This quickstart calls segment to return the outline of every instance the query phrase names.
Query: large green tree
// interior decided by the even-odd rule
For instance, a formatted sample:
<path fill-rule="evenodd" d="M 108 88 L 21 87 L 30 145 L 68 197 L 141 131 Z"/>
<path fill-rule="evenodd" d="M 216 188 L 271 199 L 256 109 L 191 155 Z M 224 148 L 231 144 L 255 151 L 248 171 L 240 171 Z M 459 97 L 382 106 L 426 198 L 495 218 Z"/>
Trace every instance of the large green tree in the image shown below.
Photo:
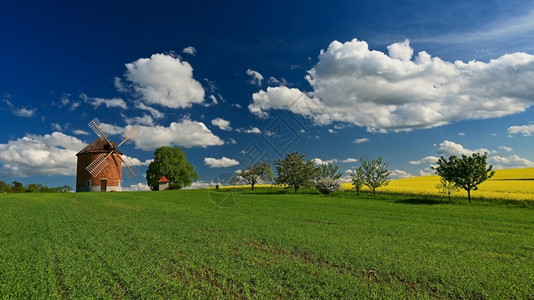
<path fill-rule="evenodd" d="M 316 179 L 317 169 L 315 166 L 314 160 L 306 160 L 304 155 L 297 152 L 287 153 L 285 158 L 276 160 L 274 164 L 276 166 L 277 176 L 275 179 L 276 184 L 288 185 L 294 188 L 295 194 L 299 188 L 306 187 L 311 187 L 313 184 L 313 179 Z"/>
<path fill-rule="evenodd" d="M 272 179 L 272 168 L 266 160 L 261 163 L 253 163 L 249 165 L 243 170 L 238 171 L 238 175 L 240 176 L 242 180 L 251 185 L 252 192 L 256 183 L 262 182 L 266 182 Z"/>
<path fill-rule="evenodd" d="M 472 156 L 464 155 L 460 158 L 456 156 L 450 156 L 448 160 L 443 156 L 437 161 L 438 166 L 433 168 L 437 174 L 444 179 L 467 191 L 469 203 L 471 200 L 471 190 L 477 190 L 479 184 L 490 178 L 494 175 L 495 171 L 492 171 L 492 166 L 487 164 L 487 154 L 472 153 Z"/>
<path fill-rule="evenodd" d="M 375 189 L 382 186 L 386 186 L 389 182 L 389 176 L 391 173 L 388 169 L 388 164 L 383 162 L 381 156 L 377 159 L 370 159 L 366 157 L 364 158 L 360 158 L 362 175 L 363 175 L 363 183 L 371 189 L 373 193 L 373 196 L 375 196 Z"/>
<path fill-rule="evenodd" d="M 189 186 L 198 179 L 198 175 L 194 170 L 194 166 L 188 162 L 184 153 L 181 148 L 175 147 L 159 147 L 154 154 L 154 159 L 150 164 L 146 172 L 146 176 L 149 187 L 153 190 L 158 190 L 158 181 L 163 175 L 170 181 L 172 186 L 178 189 Z"/>

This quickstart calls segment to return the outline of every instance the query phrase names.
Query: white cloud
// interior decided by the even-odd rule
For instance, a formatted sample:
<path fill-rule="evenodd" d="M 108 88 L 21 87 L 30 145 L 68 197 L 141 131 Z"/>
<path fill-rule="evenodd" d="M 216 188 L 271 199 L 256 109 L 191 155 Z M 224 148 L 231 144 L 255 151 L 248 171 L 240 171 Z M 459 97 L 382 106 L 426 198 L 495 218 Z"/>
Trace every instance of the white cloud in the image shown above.
<path fill-rule="evenodd" d="M 123 187 L 123 191 L 150 191 L 150 187 L 146 184 L 142 183 L 136 183 L 138 184 L 131 185 L 128 187 Z"/>
<path fill-rule="evenodd" d="M 182 50 L 183 53 L 188 54 L 195 56 L 197 51 L 196 50 L 194 47 L 190 46 L 187 47 Z"/>
<path fill-rule="evenodd" d="M 230 121 L 225 120 L 221 118 L 217 118 L 211 121 L 212 125 L 219 127 L 222 130 L 229 131 L 233 130 L 232 129 L 230 125 Z"/>
<path fill-rule="evenodd" d="M 321 51 L 318 63 L 309 71 L 306 78 L 314 90 L 306 94 L 297 89 L 291 89 L 283 86 L 271 87 L 253 94 L 253 102 L 248 106 L 251 112 L 261 117 L 266 117 L 270 109 L 281 109 L 312 118 L 316 124 L 329 124 L 335 121 L 344 122 L 366 127 L 371 131 L 393 130 L 398 131 L 434 127 L 465 119 L 483 119 L 503 116 L 521 112 L 534 104 L 534 83 L 530 78 L 534 71 L 534 56 L 526 53 L 517 53 L 507 54 L 487 62 L 472 61 L 465 63 L 460 61 L 450 62 L 434 57 L 423 51 L 418 53 L 412 60 L 409 56 L 412 51 L 407 41 L 389 46 L 389 55 L 379 51 L 371 51 L 366 42 L 355 39 L 347 43 L 332 42 L 326 50 Z"/>
<path fill-rule="evenodd" d="M 510 147 L 506 146 L 499 146 L 499 149 L 503 150 L 507 152 L 511 152 L 514 150 Z"/>
<path fill-rule="evenodd" d="M 27 134 L 25 137 L 10 141 L 6 144 L 0 144 L 0 176 L 11 177 L 25 177 L 37 175 L 67 175 L 72 176 L 76 174 L 76 154 L 87 145 L 81 141 L 74 137 L 58 132 L 53 132 L 52 134 L 40 135 Z"/>
<path fill-rule="evenodd" d="M 529 136 L 533 134 L 534 134 L 534 124 L 529 124 L 531 125 L 513 126 L 509 127 L 507 131 L 509 135 L 516 134 L 521 134 L 524 136 Z"/>
<path fill-rule="evenodd" d="M 337 132 L 335 130 L 330 128 L 329 130 L 328 128 L 328 132 L 331 134 L 333 134 Z"/>
<path fill-rule="evenodd" d="M 331 163 L 336 163 L 337 161 L 337 159 L 323 160 L 319 158 L 314 158 L 314 161 L 316 165 L 325 165 Z"/>
<path fill-rule="evenodd" d="M 34 109 L 22 107 L 17 107 L 12 104 L 9 100 L 4 99 L 3 102 L 6 103 L 6 104 L 15 116 L 22 117 L 32 117 L 36 115 L 37 109 Z"/>
<path fill-rule="evenodd" d="M 158 119 L 165 117 L 165 116 L 163 113 L 156 109 L 152 107 L 148 106 L 141 102 L 139 102 L 136 104 L 136 108 L 143 110 L 145 110 L 149 112 L 153 118 Z"/>
<path fill-rule="evenodd" d="M 80 135 L 90 135 L 90 133 L 86 131 L 77 129 L 75 130 L 73 130 L 73 134 Z"/>
<path fill-rule="evenodd" d="M 353 158 L 348 158 L 343 160 L 339 161 L 342 163 L 353 163 L 358 161 L 357 159 Z"/>
<path fill-rule="evenodd" d="M 262 82 L 264 78 L 259 72 L 249 69 L 247 69 L 246 72 L 247 75 L 251 76 L 251 78 L 249 81 L 249 83 L 259 86 L 261 86 Z"/>
<path fill-rule="evenodd" d="M 249 129 L 239 128 L 235 130 L 238 132 L 242 132 L 252 134 L 261 134 L 261 130 L 259 128 L 250 126 Z"/>
<path fill-rule="evenodd" d="M 398 179 L 414 177 L 412 174 L 402 170 L 394 169 L 396 170 L 392 170 L 390 176 L 391 179 Z"/>
<path fill-rule="evenodd" d="M 218 159 L 209 157 L 204 159 L 204 163 L 210 167 L 211 168 L 221 168 L 235 166 L 240 164 L 237 160 L 228 158 L 223 156 L 222 158 Z"/>
<path fill-rule="evenodd" d="M 474 150 L 470 150 L 465 148 L 460 144 L 455 143 L 447 140 L 446 140 L 440 144 L 438 149 L 438 153 L 447 157 L 454 155 L 458 156 L 465 155 L 469 156 L 473 154 L 474 153 L 478 153 L 482 154 L 487 153 L 493 153 L 496 151 L 492 151 L 485 148 L 481 148 Z"/>
<path fill-rule="evenodd" d="M 200 180 L 199 181 L 193 182 L 191 186 L 187 187 L 184 187 L 184 189 L 203 189 L 212 186 L 213 186 L 217 183 L 211 182 L 207 182 Z"/>
<path fill-rule="evenodd" d="M 149 58 L 141 58 L 131 63 L 126 64 L 125 78 L 130 82 L 133 89 L 147 104 L 155 104 L 170 108 L 185 108 L 189 107 L 193 104 L 203 102 L 205 93 L 200 83 L 193 78 L 193 69 L 190 64 L 170 55 L 160 54 L 154 54 Z"/>
<path fill-rule="evenodd" d="M 163 146 L 179 146 L 188 148 L 191 147 L 204 147 L 225 144 L 220 138 L 216 136 L 201 122 L 192 121 L 188 119 L 184 119 L 179 122 L 172 122 L 168 127 L 162 126 L 138 126 L 140 129 L 140 133 L 135 141 L 135 147 L 146 151 L 153 150 Z M 129 129 L 130 125 L 126 127 Z"/>
<path fill-rule="evenodd" d="M 127 124 L 131 125 L 132 124 L 137 124 L 150 126 L 154 125 L 154 123 L 153 119 L 150 115 L 146 115 L 140 116 L 129 118 L 124 118 L 124 120 Z"/>
<path fill-rule="evenodd" d="M 492 163 L 495 169 L 515 168 L 519 168 L 534 167 L 534 162 L 529 160 L 525 158 L 522 158 L 516 155 L 513 155 L 508 157 L 498 156 L 493 156 L 487 159 L 491 163 Z"/>
<path fill-rule="evenodd" d="M 367 138 L 360 138 L 356 139 L 352 142 L 358 144 L 367 142 L 371 139 Z"/>
<path fill-rule="evenodd" d="M 127 109 L 127 106 L 124 100 L 120 98 L 105 99 L 103 98 L 96 98 L 90 97 L 83 93 L 80 93 L 80 98 L 85 102 L 89 104 L 90 104 L 96 108 L 103 104 L 104 105 L 108 108 L 115 107 L 125 109 Z"/>
<path fill-rule="evenodd" d="M 438 157 L 432 156 L 426 156 L 426 157 L 418 161 L 409 161 L 410 164 L 414 165 L 418 165 L 423 163 L 426 164 L 436 164 L 439 159 Z"/>
<path fill-rule="evenodd" d="M 134 167 L 143 166 L 149 166 L 152 161 L 153 163 L 153 159 L 148 159 L 144 161 L 142 161 L 137 158 L 131 157 L 124 154 L 123 153 L 122 158 L 127 161 Z M 122 167 L 124 168 L 125 166 L 123 163 Z"/>

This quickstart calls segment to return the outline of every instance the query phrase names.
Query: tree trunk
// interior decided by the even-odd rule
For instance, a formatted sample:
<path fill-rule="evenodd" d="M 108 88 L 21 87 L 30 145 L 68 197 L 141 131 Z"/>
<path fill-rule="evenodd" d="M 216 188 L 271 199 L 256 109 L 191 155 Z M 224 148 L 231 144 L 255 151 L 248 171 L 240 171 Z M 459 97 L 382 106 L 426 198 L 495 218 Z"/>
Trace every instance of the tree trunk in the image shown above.
<path fill-rule="evenodd" d="M 373 197 L 375 197 L 375 188 L 373 186 Z"/>
<path fill-rule="evenodd" d="M 254 183 L 252 183 L 251 186 L 252 191 L 254 191 Z"/>
<path fill-rule="evenodd" d="M 470 190 L 467 190 L 468 194 L 468 198 L 470 204 L 471 203 L 471 199 Z"/>
<path fill-rule="evenodd" d="M 298 187 L 296 185 L 294 188 L 295 193 L 297 193 Z"/>

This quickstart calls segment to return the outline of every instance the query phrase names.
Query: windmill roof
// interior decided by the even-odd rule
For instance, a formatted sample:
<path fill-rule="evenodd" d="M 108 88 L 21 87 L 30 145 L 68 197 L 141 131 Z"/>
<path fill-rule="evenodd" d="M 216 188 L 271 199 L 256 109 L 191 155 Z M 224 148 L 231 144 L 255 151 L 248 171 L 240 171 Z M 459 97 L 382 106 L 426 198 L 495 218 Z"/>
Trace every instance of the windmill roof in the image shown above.
<path fill-rule="evenodd" d="M 105 141 L 98 138 L 95 140 L 75 155 L 78 155 L 92 153 L 106 153 L 108 152 L 113 148 L 111 147 L 115 148 L 115 143 L 111 141 L 110 142 L 112 146 L 112 147 Z M 115 150 L 118 154 L 122 155 L 121 151 Z"/>
<path fill-rule="evenodd" d="M 159 180 L 158 182 L 171 182 L 164 176 L 162 176 Z"/>

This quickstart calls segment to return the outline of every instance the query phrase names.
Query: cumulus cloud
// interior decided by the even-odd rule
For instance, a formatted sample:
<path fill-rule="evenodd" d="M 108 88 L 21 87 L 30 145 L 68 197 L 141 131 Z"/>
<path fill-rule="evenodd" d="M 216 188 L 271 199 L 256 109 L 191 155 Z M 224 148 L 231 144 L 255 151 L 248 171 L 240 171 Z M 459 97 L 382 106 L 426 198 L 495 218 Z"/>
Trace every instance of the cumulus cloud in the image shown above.
<path fill-rule="evenodd" d="M 83 93 L 80 93 L 80 98 L 85 102 L 91 105 L 96 108 L 100 106 L 105 104 L 106 108 L 110 108 L 115 107 L 123 109 L 127 109 L 127 106 L 124 100 L 120 98 L 105 99 L 103 98 L 96 98 L 90 97 Z"/>
<path fill-rule="evenodd" d="M 448 157 L 454 155 L 459 156 L 464 155 L 469 156 L 473 154 L 474 153 L 478 153 L 482 154 L 487 153 L 492 153 L 496 152 L 485 148 L 481 148 L 474 150 L 470 150 L 465 148 L 460 144 L 455 143 L 447 140 L 446 140 L 440 144 L 438 149 L 438 153 L 443 156 Z"/>
<path fill-rule="evenodd" d="M 230 125 L 230 121 L 225 120 L 221 118 L 217 118 L 211 121 L 212 125 L 219 127 L 222 130 L 229 131 L 233 130 L 232 129 Z"/>
<path fill-rule="evenodd" d="M 509 127 L 507 131 L 509 135 L 517 134 L 521 134 L 524 136 L 529 136 L 533 134 L 534 134 L 534 124 L 529 124 L 531 125 L 513 126 Z"/>
<path fill-rule="evenodd" d="M 409 163 L 413 165 L 426 164 L 436 164 L 439 159 L 438 157 L 432 156 L 426 156 L 426 157 L 420 160 L 416 161 L 409 161 Z"/>
<path fill-rule="evenodd" d="M 353 163 L 358 161 L 357 159 L 353 158 L 348 158 L 343 160 L 339 161 L 342 163 Z"/>
<path fill-rule="evenodd" d="M 142 116 L 132 117 L 125 117 L 124 120 L 127 124 L 137 124 L 150 126 L 154 125 L 154 123 L 153 119 L 150 115 L 146 115 L 146 114 Z"/>
<path fill-rule="evenodd" d="M 59 132 L 53 132 L 52 134 L 38 135 L 28 134 L 22 138 L 10 141 L 6 144 L 0 144 L 0 176 L 11 177 L 27 177 L 37 175 L 69 175 L 71 176 L 76 174 L 76 153 L 85 147 L 85 143 L 75 137 L 69 136 Z"/>
<path fill-rule="evenodd" d="M 146 184 L 142 183 L 138 183 L 136 184 L 131 185 L 128 187 L 123 187 L 123 191 L 150 191 L 150 187 Z"/>
<path fill-rule="evenodd" d="M 187 119 L 184 119 L 179 122 L 173 122 L 167 127 L 158 125 L 156 126 L 138 126 L 140 129 L 140 135 L 134 140 L 136 149 L 141 149 L 147 151 L 153 150 L 163 146 L 179 146 L 188 148 L 191 147 L 204 147 L 225 144 L 222 140 L 211 132 L 202 122 L 198 122 Z M 130 130 L 130 125 L 125 128 Z"/>
<path fill-rule="evenodd" d="M 507 152 L 511 152 L 514 150 L 510 147 L 506 146 L 499 146 L 499 149 L 503 150 Z"/>
<path fill-rule="evenodd" d="M 333 163 L 337 162 L 337 159 L 323 160 L 319 158 L 314 158 L 314 161 L 316 165 L 327 165 L 325 164 Z"/>
<path fill-rule="evenodd" d="M 170 108 L 187 108 L 196 103 L 203 103 L 205 92 L 201 84 L 193 78 L 193 69 L 190 64 L 185 61 L 181 61 L 180 58 L 169 55 L 161 54 L 154 54 L 149 58 L 141 58 L 136 61 L 126 64 L 127 70 L 124 75 L 127 81 L 131 83 L 131 87 L 142 99 L 146 104 L 155 104 Z"/>
<path fill-rule="evenodd" d="M 367 138 L 357 138 L 359 139 L 355 139 L 353 142 L 357 144 L 368 142 L 371 139 Z"/>
<path fill-rule="evenodd" d="M 487 159 L 493 165 L 495 169 L 515 168 L 519 168 L 534 167 L 534 162 L 529 160 L 525 158 L 522 158 L 516 155 L 513 155 L 508 157 L 498 156 L 493 156 Z"/>
<path fill-rule="evenodd" d="M 261 134 L 261 130 L 257 127 L 252 127 L 252 126 L 248 128 L 250 129 L 239 128 L 235 130 L 238 132 L 242 132 L 252 134 Z"/>
<path fill-rule="evenodd" d="M 266 117 L 270 109 L 282 109 L 311 118 L 317 124 L 325 125 L 337 121 L 367 127 L 369 131 L 379 131 L 390 130 L 398 131 L 434 127 L 465 119 L 483 119 L 503 116 L 521 112 L 534 104 L 534 82 L 530 79 L 534 73 L 534 56 L 526 53 L 517 53 L 507 54 L 487 62 L 471 61 L 466 63 L 461 61 L 450 62 L 434 57 L 423 51 L 412 57 L 413 51 L 408 41 L 393 44 L 388 47 L 388 54 L 378 51 L 370 50 L 366 42 L 355 39 L 346 43 L 332 42 L 327 49 L 320 52 L 319 61 L 308 73 L 306 77 L 313 90 L 308 93 L 282 86 L 278 87 L 270 87 L 253 94 L 249 110 L 260 117 Z"/>
<path fill-rule="evenodd" d="M 77 129 L 72 131 L 74 133 L 72 134 L 81 135 L 90 135 L 90 133 L 84 130 L 81 130 Z"/>
<path fill-rule="evenodd" d="M 32 117 L 36 115 L 37 109 L 28 108 L 24 107 L 17 107 L 14 105 L 8 100 L 3 100 L 3 101 L 12 112 L 15 116 L 22 117 Z"/>
<path fill-rule="evenodd" d="M 152 107 L 148 106 L 141 102 L 139 102 L 136 104 L 136 108 L 143 110 L 148 111 L 153 118 L 158 119 L 163 118 L 165 115 L 163 113 L 156 109 Z"/>
<path fill-rule="evenodd" d="M 196 50 L 194 47 L 190 46 L 187 47 L 182 50 L 183 53 L 195 56 L 197 51 Z"/>
<path fill-rule="evenodd" d="M 392 179 L 396 179 L 409 178 L 414 177 L 412 174 L 402 170 L 394 169 L 396 170 L 392 170 L 390 176 L 388 176 Z"/>
<path fill-rule="evenodd" d="M 251 78 L 248 82 L 254 85 L 261 86 L 262 82 L 264 78 L 259 72 L 249 69 L 247 69 L 246 72 L 247 75 L 251 76 Z"/>
<path fill-rule="evenodd" d="M 207 165 L 211 168 L 221 168 L 235 166 L 240 164 L 237 160 L 228 158 L 223 156 L 223 157 L 219 159 L 213 158 L 208 157 L 204 159 L 204 163 Z"/>

